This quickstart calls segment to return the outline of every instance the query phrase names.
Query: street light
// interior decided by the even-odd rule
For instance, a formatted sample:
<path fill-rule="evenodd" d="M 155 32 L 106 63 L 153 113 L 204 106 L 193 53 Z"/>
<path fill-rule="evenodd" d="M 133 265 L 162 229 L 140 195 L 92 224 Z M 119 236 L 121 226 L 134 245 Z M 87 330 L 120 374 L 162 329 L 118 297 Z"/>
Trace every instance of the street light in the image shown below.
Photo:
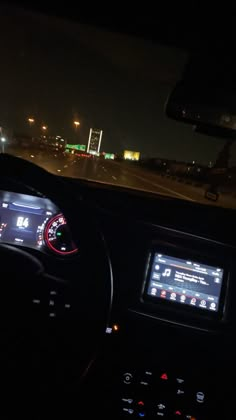
<path fill-rule="evenodd" d="M 4 145 L 6 141 L 6 138 L 5 137 L 1 137 L 2 153 L 4 153 Z"/>
<path fill-rule="evenodd" d="M 80 122 L 78 121 L 74 121 L 74 124 L 76 128 L 80 125 Z"/>
<path fill-rule="evenodd" d="M 47 126 L 43 125 L 42 128 L 42 130 L 46 131 L 47 130 Z"/>
<path fill-rule="evenodd" d="M 30 125 L 34 123 L 35 122 L 34 118 L 28 118 L 28 121 Z"/>

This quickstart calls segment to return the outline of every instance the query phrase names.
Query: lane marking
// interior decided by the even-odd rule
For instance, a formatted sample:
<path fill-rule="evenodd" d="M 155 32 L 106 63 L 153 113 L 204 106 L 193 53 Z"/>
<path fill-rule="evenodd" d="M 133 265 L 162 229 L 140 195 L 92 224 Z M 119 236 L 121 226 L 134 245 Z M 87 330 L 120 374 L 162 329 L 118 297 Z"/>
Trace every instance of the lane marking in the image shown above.
<path fill-rule="evenodd" d="M 154 186 L 158 188 L 160 188 L 173 194 L 188 200 L 193 202 L 197 201 L 183 194 L 177 192 L 173 190 L 156 183 L 153 182 L 146 179 L 141 176 L 130 173 L 131 175 L 141 180 L 146 183 Z"/>
<path fill-rule="evenodd" d="M 174 195 L 172 194 L 164 193 L 160 193 L 160 192 L 148 189 L 144 189 L 139 187 L 134 187 L 126 184 L 126 185 L 118 183 L 115 184 L 111 182 L 107 181 L 98 181 L 93 178 L 90 178 L 81 176 L 80 178 L 91 182 L 100 184 L 109 185 L 122 188 L 123 189 L 128 189 L 134 192 L 137 191 L 139 191 L 145 193 L 157 194 L 168 197 L 169 198 L 177 198 L 172 196 Z"/>
<path fill-rule="evenodd" d="M 148 184 L 166 191 L 172 194 L 173 197 L 173 195 L 181 197 L 188 200 L 189 201 L 193 202 L 197 201 L 193 199 L 188 196 L 185 195 L 177 192 L 169 188 L 163 186 L 154 182 L 150 181 L 146 178 L 143 177 L 139 175 L 134 174 L 133 172 L 126 168 L 123 172 L 124 174 L 127 173 L 128 173 L 128 175 L 135 177 L 138 179 L 139 179 Z M 112 162 L 114 163 L 122 169 L 120 164 L 116 162 Z M 145 191 L 144 189 L 143 191 Z"/>

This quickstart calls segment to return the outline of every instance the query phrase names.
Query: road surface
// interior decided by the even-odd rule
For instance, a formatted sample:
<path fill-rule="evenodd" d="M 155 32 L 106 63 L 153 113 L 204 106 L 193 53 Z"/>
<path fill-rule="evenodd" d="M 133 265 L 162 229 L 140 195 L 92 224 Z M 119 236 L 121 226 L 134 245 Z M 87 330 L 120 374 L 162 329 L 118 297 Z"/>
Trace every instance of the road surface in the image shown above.
<path fill-rule="evenodd" d="M 62 158 L 55 154 L 46 157 L 42 154 L 33 155 L 28 152 L 21 152 L 21 157 L 26 158 L 39 165 L 44 167 L 45 169 L 58 175 L 79 178 L 117 185 L 166 195 L 194 202 L 195 201 L 200 202 L 205 204 L 218 205 L 226 207 L 236 208 L 236 198 L 232 195 L 222 195 L 217 203 L 208 200 L 204 198 L 204 188 L 199 188 L 172 180 L 172 179 L 161 176 L 138 166 L 127 163 L 101 159 L 97 158 L 77 157 L 69 154 L 66 158 Z"/>

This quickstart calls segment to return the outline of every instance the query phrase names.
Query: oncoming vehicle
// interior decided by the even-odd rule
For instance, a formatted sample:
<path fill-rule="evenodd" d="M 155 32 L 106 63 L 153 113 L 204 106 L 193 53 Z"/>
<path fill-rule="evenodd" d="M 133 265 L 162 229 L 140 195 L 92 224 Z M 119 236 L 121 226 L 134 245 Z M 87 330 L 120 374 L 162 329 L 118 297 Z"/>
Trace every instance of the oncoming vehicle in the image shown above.
<path fill-rule="evenodd" d="M 110 20 L 83 20 L 81 16 L 67 14 L 67 7 L 60 15 L 60 7 L 52 14 L 34 5 L 27 9 L 4 5 L 0 17 L 1 68 L 0 135 L 0 207 L 1 325 L 1 378 L 2 382 L 1 419 L 18 416 L 31 419 L 148 418 L 198 420 L 233 419 L 236 308 L 234 304 L 236 247 L 235 233 L 236 187 L 236 110 L 234 50 L 233 39 L 227 38 L 224 48 L 208 47 L 203 25 L 197 26 L 202 34 L 191 32 L 188 38 L 181 30 L 177 16 L 171 23 L 151 18 L 132 25 Z"/>

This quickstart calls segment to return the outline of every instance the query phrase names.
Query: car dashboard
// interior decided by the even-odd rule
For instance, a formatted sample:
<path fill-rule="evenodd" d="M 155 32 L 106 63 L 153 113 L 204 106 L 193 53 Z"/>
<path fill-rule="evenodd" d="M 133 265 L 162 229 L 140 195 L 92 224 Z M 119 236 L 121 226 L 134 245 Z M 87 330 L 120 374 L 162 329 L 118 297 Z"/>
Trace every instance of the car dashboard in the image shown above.
<path fill-rule="evenodd" d="M 97 223 L 105 239 L 110 258 L 113 276 L 113 305 L 103 344 L 93 368 L 87 378 L 88 393 L 93 395 L 94 405 L 86 407 L 89 413 L 93 410 L 112 415 L 113 418 L 152 418 L 198 420 L 232 416 L 232 405 L 233 389 L 230 384 L 235 348 L 235 311 L 233 306 L 235 265 L 235 240 L 232 228 L 234 221 L 234 211 L 219 209 L 143 193 L 70 179 L 64 179 L 75 192 L 79 191 L 92 210 Z M 74 276 L 73 269 L 79 255 L 80 238 L 74 238 L 60 209 L 47 198 L 16 192 L 0 191 L 0 241 L 20 247 L 24 247 L 44 260 L 52 270 L 59 270 L 62 276 Z"/>

